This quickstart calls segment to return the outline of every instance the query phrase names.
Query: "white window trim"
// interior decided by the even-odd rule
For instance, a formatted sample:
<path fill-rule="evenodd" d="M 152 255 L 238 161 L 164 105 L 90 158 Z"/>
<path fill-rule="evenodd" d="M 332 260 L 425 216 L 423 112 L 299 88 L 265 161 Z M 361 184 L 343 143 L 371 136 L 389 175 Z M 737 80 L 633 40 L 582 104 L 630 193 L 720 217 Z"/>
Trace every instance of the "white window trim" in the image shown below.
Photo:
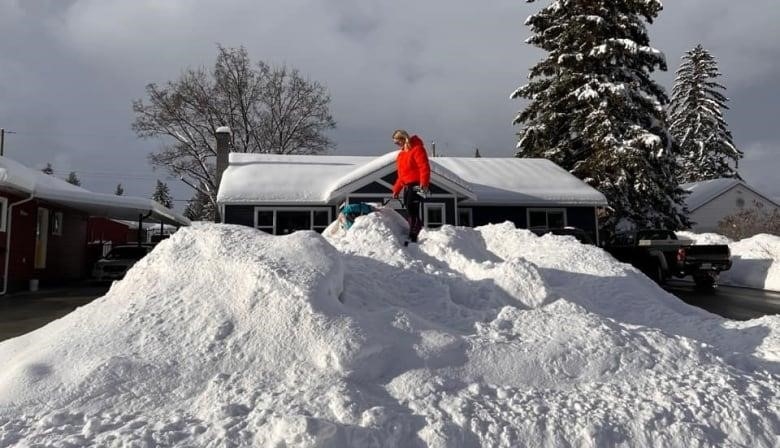
<path fill-rule="evenodd" d="M 458 208 L 458 211 L 456 215 L 457 224 L 456 225 L 460 226 L 464 226 L 464 224 L 460 222 L 460 213 L 464 212 L 467 213 L 469 222 L 469 223 L 466 225 L 470 227 L 473 226 L 473 208 L 467 207 L 469 208 Z"/>
<path fill-rule="evenodd" d="M 282 211 L 282 212 L 289 211 L 306 211 L 310 212 L 310 226 L 309 230 L 314 230 L 320 228 L 325 229 L 332 221 L 332 209 L 329 207 L 271 207 L 255 206 L 253 214 L 253 223 L 255 229 L 267 229 L 268 226 L 259 227 L 258 224 L 257 215 L 259 211 L 273 211 L 273 227 L 271 230 L 271 234 L 276 234 L 277 224 L 277 212 Z M 327 211 L 328 215 L 328 224 L 321 226 L 314 226 L 314 211 Z"/>
<path fill-rule="evenodd" d="M 548 212 L 562 212 L 564 221 L 563 225 L 568 227 L 568 219 L 567 212 L 566 208 L 528 208 L 526 211 L 526 227 L 531 229 L 530 216 L 532 212 L 546 212 L 546 219 L 545 228 L 549 229 L 549 219 Z"/>
<path fill-rule="evenodd" d="M 442 226 L 446 224 L 446 204 L 442 203 L 431 203 L 423 202 L 423 219 L 424 227 L 429 228 L 429 218 L 428 214 L 429 210 L 434 209 L 441 209 L 442 222 L 437 224 L 443 225 Z"/>
<path fill-rule="evenodd" d="M 7 231 L 8 211 L 8 199 L 4 197 L 0 197 L 0 208 L 1 206 L 0 215 L 0 232 L 4 232 Z"/>

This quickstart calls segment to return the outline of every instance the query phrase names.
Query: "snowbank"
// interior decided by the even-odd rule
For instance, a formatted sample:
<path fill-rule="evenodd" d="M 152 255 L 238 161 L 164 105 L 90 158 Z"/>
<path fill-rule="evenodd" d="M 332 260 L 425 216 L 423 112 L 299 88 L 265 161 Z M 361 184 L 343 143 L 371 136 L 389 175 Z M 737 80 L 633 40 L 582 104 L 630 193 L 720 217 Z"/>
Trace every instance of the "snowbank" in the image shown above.
<path fill-rule="evenodd" d="M 679 238 L 692 240 L 697 244 L 729 244 L 732 256 L 732 266 L 730 270 L 722 273 L 719 280 L 722 284 L 780 291 L 780 236 L 761 234 L 735 242 L 724 236 L 711 233 L 698 234 L 690 232 L 676 232 Z"/>
<path fill-rule="evenodd" d="M 780 411 L 780 318 L 768 317 L 746 322 L 728 321 L 678 301 L 628 265 L 617 262 L 596 247 L 580 245 L 571 237 L 535 235 L 506 223 L 473 229 L 449 227 L 421 233 L 421 243 L 404 249 L 399 240 L 405 229 L 392 211 L 359 218 L 348 234 L 303 232 L 278 238 L 244 227 L 205 224 L 184 228 L 160 244 L 102 298 L 33 333 L 0 343 L 0 446 L 256 446 L 355 447 L 592 446 L 776 446 Z"/>

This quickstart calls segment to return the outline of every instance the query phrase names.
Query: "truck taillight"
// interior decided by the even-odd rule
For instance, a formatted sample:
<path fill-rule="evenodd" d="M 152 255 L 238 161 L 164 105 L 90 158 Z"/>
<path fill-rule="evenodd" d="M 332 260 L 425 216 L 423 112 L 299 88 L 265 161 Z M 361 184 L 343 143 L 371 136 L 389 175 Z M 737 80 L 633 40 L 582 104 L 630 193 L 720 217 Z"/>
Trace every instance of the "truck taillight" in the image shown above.
<path fill-rule="evenodd" d="M 679 264 L 685 263 L 684 262 L 686 258 L 686 250 L 683 248 L 678 248 L 676 255 L 676 259 Z"/>

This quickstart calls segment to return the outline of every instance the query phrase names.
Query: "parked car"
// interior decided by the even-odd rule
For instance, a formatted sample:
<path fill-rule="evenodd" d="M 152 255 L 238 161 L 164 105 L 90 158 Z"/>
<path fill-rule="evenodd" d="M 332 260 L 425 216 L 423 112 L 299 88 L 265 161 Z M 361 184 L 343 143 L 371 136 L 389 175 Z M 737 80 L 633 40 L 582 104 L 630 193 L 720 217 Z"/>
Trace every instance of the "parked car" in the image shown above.
<path fill-rule="evenodd" d="M 567 227 L 558 228 L 536 227 L 529 229 L 537 235 L 540 236 L 549 233 L 556 235 L 567 235 L 574 236 L 581 244 L 594 244 L 592 237 L 584 230 L 576 227 L 566 226 Z"/>
<path fill-rule="evenodd" d="M 109 253 L 94 264 L 92 272 L 92 279 L 99 281 L 121 279 L 132 266 L 151 251 L 153 247 L 152 245 L 139 245 L 120 245 L 111 249 Z"/>
<path fill-rule="evenodd" d="M 629 263 L 660 284 L 672 276 L 681 278 L 691 274 L 698 288 L 707 289 L 715 287 L 720 272 L 730 269 L 731 263 L 729 245 L 695 245 L 690 240 L 679 240 L 674 231 L 661 229 L 647 229 L 634 231 L 617 233 L 602 247 L 620 261 Z"/>

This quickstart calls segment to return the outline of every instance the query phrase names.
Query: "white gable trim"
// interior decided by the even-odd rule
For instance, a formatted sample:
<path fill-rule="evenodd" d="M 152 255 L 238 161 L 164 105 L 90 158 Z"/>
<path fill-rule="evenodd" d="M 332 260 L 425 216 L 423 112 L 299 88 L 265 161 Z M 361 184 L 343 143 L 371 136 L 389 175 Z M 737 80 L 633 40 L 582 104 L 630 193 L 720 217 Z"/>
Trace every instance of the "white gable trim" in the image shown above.
<path fill-rule="evenodd" d="M 736 188 L 741 186 L 750 191 L 761 198 L 773 204 L 780 209 L 780 204 L 776 201 L 757 191 L 753 188 L 743 181 L 738 181 L 738 182 L 726 188 L 714 195 L 709 199 L 703 202 L 698 206 L 692 209 L 687 210 L 691 213 L 711 203 L 715 200 L 725 195 L 729 192 Z"/>
<path fill-rule="evenodd" d="M 394 161 L 371 173 L 330 192 L 326 199 L 328 202 L 345 197 L 351 193 L 374 182 L 379 183 L 392 189 L 392 185 L 383 180 L 384 177 L 396 171 L 395 161 Z M 476 195 L 470 191 L 431 170 L 430 176 L 431 182 L 453 193 L 456 193 L 469 199 L 476 200 Z"/>

